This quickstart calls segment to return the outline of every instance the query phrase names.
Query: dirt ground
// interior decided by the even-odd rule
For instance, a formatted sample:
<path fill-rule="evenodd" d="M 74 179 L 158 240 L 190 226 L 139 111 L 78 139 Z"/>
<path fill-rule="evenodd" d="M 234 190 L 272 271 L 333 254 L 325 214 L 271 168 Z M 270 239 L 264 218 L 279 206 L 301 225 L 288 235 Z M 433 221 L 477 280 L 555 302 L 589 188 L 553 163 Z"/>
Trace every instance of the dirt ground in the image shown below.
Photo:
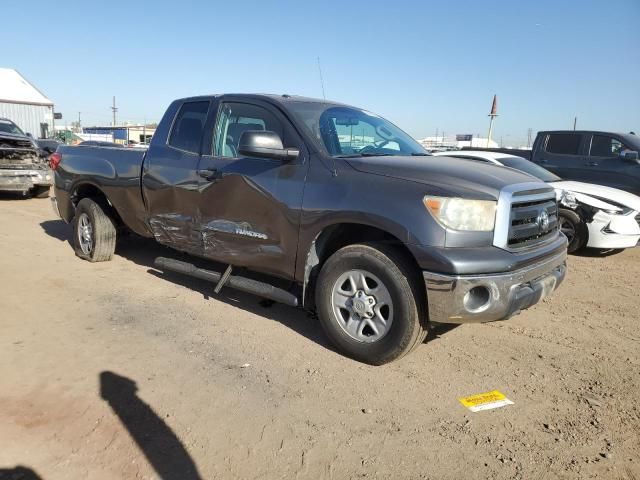
<path fill-rule="evenodd" d="M 158 273 L 151 265 L 157 255 L 181 257 L 151 241 L 134 238 L 123 242 L 112 262 L 93 264 L 76 259 L 69 243 L 70 227 L 56 219 L 47 200 L 21 200 L 4 195 L 0 205 L 0 478 L 32 479 L 401 478 L 424 479 L 490 478 L 495 479 L 640 479 L 640 248 L 611 255 L 570 256 L 568 280 L 552 298 L 506 322 L 437 329 L 425 344 L 400 361 L 379 368 L 360 364 L 331 351 L 317 322 L 302 311 L 280 305 L 262 306 L 258 298 L 227 290 L 217 297 L 208 283 Z M 502 391 L 515 405 L 471 414 L 457 398 L 496 389 Z"/>

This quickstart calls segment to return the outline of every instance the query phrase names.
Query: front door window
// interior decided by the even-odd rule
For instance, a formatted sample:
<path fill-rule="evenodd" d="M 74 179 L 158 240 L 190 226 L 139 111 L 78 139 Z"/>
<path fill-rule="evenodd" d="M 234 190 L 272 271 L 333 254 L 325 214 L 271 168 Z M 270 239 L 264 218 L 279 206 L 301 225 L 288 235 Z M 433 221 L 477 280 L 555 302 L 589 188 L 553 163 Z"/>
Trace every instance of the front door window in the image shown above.
<path fill-rule="evenodd" d="M 240 103 L 224 103 L 221 107 L 216 127 L 214 146 L 214 155 L 222 157 L 239 158 L 238 148 L 242 134 L 247 131 L 273 131 L 283 138 L 283 129 L 281 124 L 272 113 L 260 106 Z"/>

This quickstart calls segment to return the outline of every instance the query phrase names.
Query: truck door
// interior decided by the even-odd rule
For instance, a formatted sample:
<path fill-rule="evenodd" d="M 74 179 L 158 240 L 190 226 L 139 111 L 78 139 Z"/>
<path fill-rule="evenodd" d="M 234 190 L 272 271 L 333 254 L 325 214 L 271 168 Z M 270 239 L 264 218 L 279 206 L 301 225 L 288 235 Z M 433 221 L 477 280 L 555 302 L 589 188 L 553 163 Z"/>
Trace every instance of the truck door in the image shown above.
<path fill-rule="evenodd" d="M 157 241 L 174 248 L 196 254 L 200 253 L 201 243 L 196 227 L 197 203 L 199 198 L 198 191 L 200 179 L 197 173 L 204 126 L 207 118 L 210 101 L 191 101 L 180 104 L 173 104 L 167 112 L 162 124 L 170 125 L 167 132 L 156 131 L 157 135 L 165 135 L 166 141 L 153 141 L 144 159 L 142 177 L 142 188 L 147 210 L 147 221 Z"/>
<path fill-rule="evenodd" d="M 622 141 L 622 140 L 606 134 L 590 134 L 588 154 L 584 167 L 585 171 L 585 181 L 617 188 L 635 193 L 640 191 L 640 166 L 636 163 L 631 163 L 623 159 L 620 155 L 622 151 L 629 148 Z"/>
<path fill-rule="evenodd" d="M 236 266 L 249 266 L 253 269 L 286 278 L 292 278 L 294 274 L 304 184 L 309 162 L 306 147 L 290 122 L 279 110 L 266 102 L 224 99 L 219 103 L 210 149 L 202 157 L 200 163 L 199 219 L 204 255 L 209 258 Z M 238 146 L 242 133 L 248 130 L 263 130 L 276 132 L 283 141 L 284 146 L 299 148 L 301 152 L 297 160 L 286 162 L 278 160 L 245 156 L 238 153 Z"/>
<path fill-rule="evenodd" d="M 540 151 L 534 158 L 535 163 L 551 171 L 562 178 L 568 180 L 580 180 L 581 172 L 584 163 L 583 146 L 583 137 L 582 133 L 565 132 L 560 133 L 551 133 L 547 135 L 546 139 L 543 138 L 539 147 Z"/>

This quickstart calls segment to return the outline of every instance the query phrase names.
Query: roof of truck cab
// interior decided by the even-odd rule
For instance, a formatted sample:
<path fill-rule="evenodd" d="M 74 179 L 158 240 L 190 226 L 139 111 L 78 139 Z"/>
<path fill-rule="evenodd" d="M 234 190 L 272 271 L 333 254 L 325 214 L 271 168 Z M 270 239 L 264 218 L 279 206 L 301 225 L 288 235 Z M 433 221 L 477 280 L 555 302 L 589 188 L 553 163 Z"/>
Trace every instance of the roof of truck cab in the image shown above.
<path fill-rule="evenodd" d="M 339 102 L 309 97 L 285 94 L 266 94 L 244 93 L 227 93 L 223 94 L 216 94 L 188 97 L 177 99 L 182 102 L 189 101 L 208 100 L 212 98 L 227 97 L 243 97 L 248 99 L 261 100 L 269 100 L 273 102 L 284 104 L 298 102 L 326 104 L 336 106 L 350 106 Z"/>
<path fill-rule="evenodd" d="M 539 131 L 538 134 L 595 134 L 612 135 L 626 136 L 630 135 L 635 136 L 635 135 L 628 132 L 609 131 L 589 130 L 546 130 L 542 131 Z"/>

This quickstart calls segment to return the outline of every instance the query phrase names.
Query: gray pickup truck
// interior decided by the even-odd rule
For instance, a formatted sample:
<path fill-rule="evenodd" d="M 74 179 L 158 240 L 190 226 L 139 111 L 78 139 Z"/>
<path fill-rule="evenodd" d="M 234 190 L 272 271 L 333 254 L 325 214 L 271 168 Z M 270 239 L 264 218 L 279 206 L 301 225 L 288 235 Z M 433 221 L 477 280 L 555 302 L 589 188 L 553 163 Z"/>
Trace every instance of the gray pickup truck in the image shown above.
<path fill-rule="evenodd" d="M 111 259 L 119 231 L 126 229 L 192 255 L 193 263 L 158 257 L 155 262 L 157 269 L 179 272 L 213 282 L 217 288 L 234 288 L 316 312 L 328 337 L 341 352 L 364 362 L 381 365 L 405 354 L 424 341 L 431 323 L 484 322 L 505 319 L 541 300 L 559 286 L 566 274 L 566 238 L 559 232 L 554 189 L 530 176 L 511 169 L 476 164 L 468 160 L 429 157 L 420 145 L 396 126 L 375 114 L 342 104 L 285 95 L 218 95 L 181 99 L 170 104 L 146 152 L 116 148 L 61 146 L 51 160 L 55 178 L 53 206 L 64 221 L 72 223 L 74 248 L 78 257 L 95 262 Z M 213 260 L 227 266 L 215 271 L 198 259 Z"/>

